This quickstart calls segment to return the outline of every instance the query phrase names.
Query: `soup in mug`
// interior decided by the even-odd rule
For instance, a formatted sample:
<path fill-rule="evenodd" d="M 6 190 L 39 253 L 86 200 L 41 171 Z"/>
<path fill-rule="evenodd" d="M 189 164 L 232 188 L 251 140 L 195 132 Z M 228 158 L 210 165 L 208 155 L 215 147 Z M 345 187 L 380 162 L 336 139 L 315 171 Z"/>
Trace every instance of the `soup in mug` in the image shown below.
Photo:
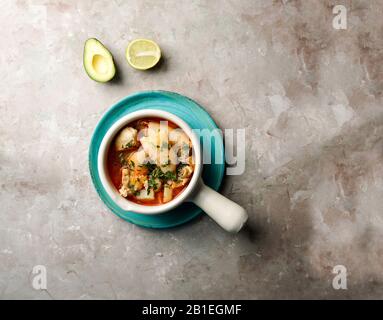
<path fill-rule="evenodd" d="M 133 122 L 121 129 L 114 139 L 109 149 L 108 156 L 108 169 L 110 177 L 114 185 L 122 196 L 138 204 L 149 205 L 160 205 L 169 202 L 182 192 L 187 186 L 192 177 L 194 170 L 194 165 L 191 141 L 184 131 L 175 124 L 167 120 L 159 118 L 145 118 Z"/>

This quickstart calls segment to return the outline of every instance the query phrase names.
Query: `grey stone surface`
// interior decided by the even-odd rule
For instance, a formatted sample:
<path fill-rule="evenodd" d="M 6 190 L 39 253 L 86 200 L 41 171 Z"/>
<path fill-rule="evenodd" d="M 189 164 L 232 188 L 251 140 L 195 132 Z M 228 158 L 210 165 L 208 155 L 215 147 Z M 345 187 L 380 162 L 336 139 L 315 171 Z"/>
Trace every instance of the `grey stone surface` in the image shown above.
<path fill-rule="evenodd" d="M 383 298 L 383 164 L 383 105 L 383 1 L 342 1 L 348 9 L 348 30 L 334 30 L 332 8 L 339 1 L 257 1 L 253 0 L 229 1 L 158 1 L 152 0 L 78 1 L 18 0 L 3 1 L 0 13 L 0 59 L 2 75 L 0 92 L 0 298 L 46 299 L 205 298 Z M 247 128 L 247 162 L 245 175 L 226 178 L 223 193 L 247 208 L 250 218 L 248 227 L 238 235 L 227 234 L 205 216 L 183 227 L 162 231 L 142 229 L 121 220 L 108 211 L 94 191 L 88 172 L 87 156 L 90 137 L 103 112 L 112 104 L 130 93 L 150 89 L 161 89 L 179 92 L 191 97 L 206 107 L 222 128 Z M 89 37 L 97 37 L 112 51 L 118 66 L 119 79 L 109 84 L 99 84 L 89 79 L 82 68 L 83 43 Z M 129 41 L 139 37 L 152 38 L 160 44 L 164 54 L 163 64 L 155 70 L 141 73 L 129 67 L 124 58 L 124 51 Z M 45 265 L 48 273 L 48 290 L 36 291 L 31 287 L 32 267 L 39 264 Z M 332 268 L 340 263 L 348 269 L 348 290 L 332 289 Z"/>

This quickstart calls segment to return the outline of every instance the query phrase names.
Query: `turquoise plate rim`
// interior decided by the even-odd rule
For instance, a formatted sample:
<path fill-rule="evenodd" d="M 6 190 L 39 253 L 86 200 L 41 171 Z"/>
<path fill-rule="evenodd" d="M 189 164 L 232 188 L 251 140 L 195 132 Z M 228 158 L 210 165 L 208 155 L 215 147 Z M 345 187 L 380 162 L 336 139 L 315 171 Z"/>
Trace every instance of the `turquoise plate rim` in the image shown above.
<path fill-rule="evenodd" d="M 184 203 L 168 212 L 156 215 L 144 215 L 133 212 L 124 211 L 115 204 L 112 199 L 108 196 L 99 179 L 97 168 L 97 157 L 101 141 L 105 133 L 111 125 L 121 117 L 129 113 L 125 110 L 133 107 L 128 104 L 137 100 L 163 96 L 168 99 L 173 99 L 181 101 L 201 112 L 206 117 L 204 121 L 209 122 L 213 129 L 219 128 L 211 116 L 203 107 L 193 100 L 181 94 L 173 92 L 161 90 L 149 90 L 134 93 L 127 96 L 115 103 L 103 113 L 93 132 L 88 153 L 88 165 L 93 185 L 99 197 L 108 208 L 113 213 L 124 220 L 144 228 L 162 229 L 175 227 L 186 223 L 192 220 L 201 214 L 202 210 L 191 203 Z M 215 169 L 208 169 L 204 164 L 203 175 L 205 183 L 215 190 L 219 190 L 223 180 L 225 169 L 225 163 L 220 164 L 214 164 Z M 222 137 L 217 141 L 212 141 L 212 149 L 216 144 L 220 151 L 222 156 L 224 156 L 224 147 Z M 215 170 L 213 180 L 206 181 L 204 174 L 206 177 L 206 170 Z M 178 212 L 183 209 L 191 212 L 186 214 Z M 163 106 L 149 107 L 151 108 L 163 110 Z M 183 118 L 192 128 L 195 127 L 188 120 Z M 120 108 L 124 109 L 119 114 L 114 115 Z M 166 217 L 163 222 L 154 222 L 154 220 L 161 220 Z M 143 108 L 135 109 L 129 112 L 145 109 Z M 109 118 L 113 119 L 111 123 L 107 123 Z M 185 109 L 189 113 L 193 111 Z M 105 125 L 108 128 L 104 129 Z M 169 219 L 174 221 L 169 222 Z"/>

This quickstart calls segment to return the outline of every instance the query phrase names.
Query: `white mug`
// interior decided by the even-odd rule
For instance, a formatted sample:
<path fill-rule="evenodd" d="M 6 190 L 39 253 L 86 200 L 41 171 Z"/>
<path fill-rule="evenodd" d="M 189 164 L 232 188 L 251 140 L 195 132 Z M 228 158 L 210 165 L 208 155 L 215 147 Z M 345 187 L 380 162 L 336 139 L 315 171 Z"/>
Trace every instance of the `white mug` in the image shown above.
<path fill-rule="evenodd" d="M 160 110 L 150 109 L 146 109 L 127 114 L 114 123 L 106 133 L 101 143 L 98 155 L 97 164 L 101 183 L 108 194 L 112 199 L 121 209 L 141 214 L 159 214 L 175 208 L 185 201 L 193 202 L 198 206 L 223 228 L 230 232 L 238 232 L 246 222 L 248 217 L 245 209 L 204 184 L 201 177 L 202 169 L 202 158 L 201 147 L 199 139 L 189 126 L 181 119 L 173 114 Z M 156 117 L 171 121 L 180 127 L 189 137 L 193 145 L 194 153 L 195 170 L 189 183 L 183 191 L 168 203 L 155 206 L 148 206 L 135 203 L 121 196 L 113 184 L 109 176 L 107 168 L 107 157 L 110 145 L 117 133 L 125 126 L 133 121 L 149 117 Z"/>

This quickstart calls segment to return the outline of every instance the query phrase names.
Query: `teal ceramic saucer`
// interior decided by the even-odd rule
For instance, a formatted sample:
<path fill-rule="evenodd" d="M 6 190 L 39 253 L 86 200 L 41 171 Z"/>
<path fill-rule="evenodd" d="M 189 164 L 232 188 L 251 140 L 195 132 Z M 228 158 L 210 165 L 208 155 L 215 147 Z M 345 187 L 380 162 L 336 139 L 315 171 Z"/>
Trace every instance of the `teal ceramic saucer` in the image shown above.
<path fill-rule="evenodd" d="M 95 187 L 101 199 L 112 212 L 123 219 L 130 222 L 143 227 L 156 228 L 168 228 L 183 224 L 191 220 L 200 214 L 202 210 L 194 204 L 188 202 L 182 204 L 176 208 L 164 213 L 156 215 L 145 215 L 123 210 L 115 204 L 106 192 L 101 183 L 97 167 L 97 162 L 99 147 L 104 136 L 110 127 L 120 118 L 132 112 L 144 109 L 157 109 L 167 111 L 172 113 L 184 120 L 193 129 L 206 129 L 213 130 L 218 128 L 218 127 L 208 113 L 194 101 L 182 95 L 170 92 L 162 91 L 144 91 L 128 96 L 117 103 L 107 110 L 97 125 L 92 137 L 89 152 L 89 167 L 92 180 Z M 205 184 L 217 191 L 222 183 L 225 169 L 225 163 L 217 164 L 204 165 L 202 175 Z M 224 149 L 222 139 L 212 139 L 211 143 L 212 155 L 219 155 L 224 159 Z"/>

